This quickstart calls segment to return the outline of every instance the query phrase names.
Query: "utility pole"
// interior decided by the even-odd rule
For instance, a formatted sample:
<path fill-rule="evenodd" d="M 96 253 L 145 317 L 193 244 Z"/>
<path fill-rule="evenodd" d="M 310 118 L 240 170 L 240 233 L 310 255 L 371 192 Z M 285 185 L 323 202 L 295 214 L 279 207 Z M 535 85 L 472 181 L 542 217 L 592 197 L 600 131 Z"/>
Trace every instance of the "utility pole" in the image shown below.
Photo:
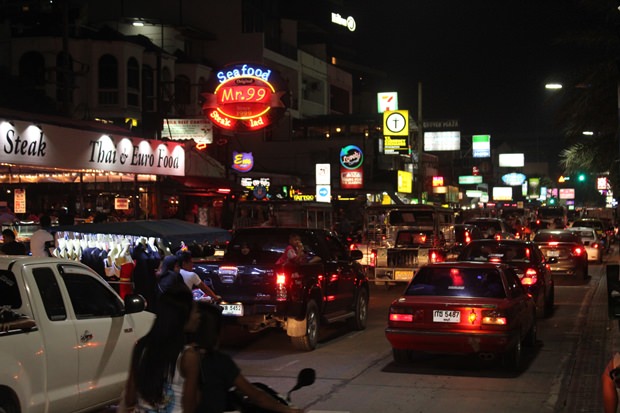
<path fill-rule="evenodd" d="M 423 182 L 424 178 L 423 166 L 422 157 L 423 159 L 424 139 L 423 123 L 422 100 L 422 82 L 418 82 L 418 135 L 417 144 L 418 170 L 417 183 L 416 187 L 418 191 L 418 203 L 423 203 L 423 197 L 424 186 Z"/>

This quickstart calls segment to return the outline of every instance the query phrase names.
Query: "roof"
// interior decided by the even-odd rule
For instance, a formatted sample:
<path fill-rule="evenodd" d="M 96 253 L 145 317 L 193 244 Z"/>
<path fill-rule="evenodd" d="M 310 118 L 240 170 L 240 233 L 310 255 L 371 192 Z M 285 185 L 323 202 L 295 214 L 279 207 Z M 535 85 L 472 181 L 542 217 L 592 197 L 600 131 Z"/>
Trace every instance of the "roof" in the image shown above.
<path fill-rule="evenodd" d="M 176 219 L 166 219 L 162 220 L 142 220 L 118 222 L 93 223 L 52 227 L 50 231 L 55 232 L 65 231 L 86 234 L 102 234 L 138 236 L 159 238 L 172 244 L 178 244 L 182 241 L 187 244 L 195 242 L 200 244 L 205 243 L 225 242 L 230 240 L 231 235 L 229 231 L 221 228 L 215 228 Z"/>

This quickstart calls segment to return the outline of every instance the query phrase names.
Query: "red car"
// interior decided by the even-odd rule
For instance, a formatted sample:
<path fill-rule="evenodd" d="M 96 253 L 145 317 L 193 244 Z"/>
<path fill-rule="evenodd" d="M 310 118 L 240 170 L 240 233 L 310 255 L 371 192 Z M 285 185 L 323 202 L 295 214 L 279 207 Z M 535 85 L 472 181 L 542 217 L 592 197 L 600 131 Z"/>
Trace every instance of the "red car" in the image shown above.
<path fill-rule="evenodd" d="M 522 344 L 532 345 L 536 343 L 537 326 L 535 304 L 522 285 L 513 267 L 498 263 L 446 262 L 423 266 L 415 275 L 400 298 L 393 301 L 390 307 L 386 336 L 392 347 L 394 360 L 398 363 L 410 361 L 413 352 L 445 354 L 477 354 L 485 358 L 500 356 L 507 367 L 516 370 L 520 368 Z"/>

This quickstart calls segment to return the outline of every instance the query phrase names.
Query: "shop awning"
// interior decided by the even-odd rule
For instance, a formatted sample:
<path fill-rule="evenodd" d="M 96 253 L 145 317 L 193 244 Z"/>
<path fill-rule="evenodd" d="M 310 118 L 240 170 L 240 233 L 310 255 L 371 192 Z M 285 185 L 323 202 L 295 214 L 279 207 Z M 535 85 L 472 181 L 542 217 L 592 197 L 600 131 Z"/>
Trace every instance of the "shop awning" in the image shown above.
<path fill-rule="evenodd" d="M 215 193 L 222 189 L 227 189 L 233 192 L 238 192 L 243 191 L 243 187 L 237 183 L 226 178 L 194 176 L 184 176 L 182 177 L 172 176 L 169 178 L 180 183 L 181 183 L 188 192 L 196 192 Z"/>
<path fill-rule="evenodd" d="M 220 244 L 224 243 L 230 239 L 231 235 L 229 231 L 224 229 L 206 226 L 176 219 L 167 219 L 163 220 L 142 220 L 119 222 L 91 223 L 75 225 L 69 225 L 54 227 L 50 228 L 52 232 L 61 232 L 59 231 L 87 234 L 99 234 L 122 235 L 138 236 L 159 238 L 173 245 L 178 245 L 182 241 L 188 245 L 194 242 L 200 244 L 208 243 L 213 244 Z"/>

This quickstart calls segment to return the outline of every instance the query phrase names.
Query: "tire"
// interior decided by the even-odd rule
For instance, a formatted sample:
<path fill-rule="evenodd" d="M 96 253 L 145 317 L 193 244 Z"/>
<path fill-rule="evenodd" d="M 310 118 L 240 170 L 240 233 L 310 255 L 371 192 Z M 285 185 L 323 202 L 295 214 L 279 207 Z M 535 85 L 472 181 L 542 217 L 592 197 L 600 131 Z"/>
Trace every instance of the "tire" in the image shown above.
<path fill-rule="evenodd" d="M 9 392 L 0 390 L 0 413 L 19 413 L 19 408 L 17 404 L 16 405 L 17 401 L 12 398 Z"/>
<path fill-rule="evenodd" d="M 399 364 L 403 363 L 407 363 L 411 361 L 411 351 L 407 350 L 392 348 L 393 359 L 395 363 Z"/>
<path fill-rule="evenodd" d="M 515 372 L 519 372 L 521 367 L 522 351 L 522 342 L 520 336 L 517 342 L 513 348 L 506 352 L 503 356 L 503 363 L 506 368 L 511 371 Z"/>
<path fill-rule="evenodd" d="M 537 343 L 537 320 L 535 314 L 534 316 L 533 323 L 528 332 L 525 338 L 524 343 L 526 346 L 531 347 L 535 347 Z"/>
<path fill-rule="evenodd" d="M 369 296 L 367 288 L 361 288 L 357 293 L 354 305 L 354 316 L 348 320 L 348 324 L 350 329 L 360 331 L 358 330 L 363 330 L 366 328 L 368 315 L 368 298 Z"/>
<path fill-rule="evenodd" d="M 310 300 L 307 305 L 305 318 L 306 322 L 306 330 L 304 336 L 295 337 L 291 337 L 292 344 L 296 349 L 304 351 L 311 351 L 315 349 L 318 341 L 319 314 L 317 305 L 314 300 Z"/>

